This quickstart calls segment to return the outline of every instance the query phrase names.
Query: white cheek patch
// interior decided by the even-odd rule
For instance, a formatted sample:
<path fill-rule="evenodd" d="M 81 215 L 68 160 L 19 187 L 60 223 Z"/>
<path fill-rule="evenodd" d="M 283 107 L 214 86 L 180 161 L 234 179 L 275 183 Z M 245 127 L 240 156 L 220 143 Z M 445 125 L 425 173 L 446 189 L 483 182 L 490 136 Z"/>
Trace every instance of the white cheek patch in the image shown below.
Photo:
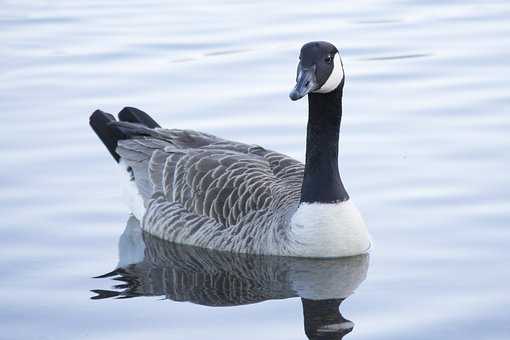
<path fill-rule="evenodd" d="M 344 77 L 344 74 L 342 65 L 339 54 L 335 53 L 333 64 L 334 64 L 333 69 L 329 77 L 325 83 L 319 89 L 313 92 L 320 93 L 326 93 L 330 92 L 334 90 L 339 86 L 341 82 Z"/>

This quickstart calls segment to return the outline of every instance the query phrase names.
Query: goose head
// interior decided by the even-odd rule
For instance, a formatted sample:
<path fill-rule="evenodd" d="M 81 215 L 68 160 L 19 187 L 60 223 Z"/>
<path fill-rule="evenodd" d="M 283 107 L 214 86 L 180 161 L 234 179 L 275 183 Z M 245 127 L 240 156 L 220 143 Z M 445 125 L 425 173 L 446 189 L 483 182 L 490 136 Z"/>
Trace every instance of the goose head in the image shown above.
<path fill-rule="evenodd" d="M 302 47 L 300 52 L 299 63 L 297 69 L 296 85 L 289 95 L 290 99 L 294 101 L 299 99 L 310 93 L 328 93 L 336 89 L 343 84 L 344 74 L 342 62 L 338 50 L 333 44 L 323 41 L 309 42 Z"/>

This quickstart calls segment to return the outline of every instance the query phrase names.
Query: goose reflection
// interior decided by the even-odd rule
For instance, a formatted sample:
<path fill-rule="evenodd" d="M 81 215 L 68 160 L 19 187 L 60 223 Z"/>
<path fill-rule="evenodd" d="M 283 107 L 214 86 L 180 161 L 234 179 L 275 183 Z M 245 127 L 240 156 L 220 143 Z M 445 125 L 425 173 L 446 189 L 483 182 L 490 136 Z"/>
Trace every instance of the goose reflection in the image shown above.
<path fill-rule="evenodd" d="M 344 335 L 352 331 L 354 324 L 343 317 L 339 310 L 340 305 L 366 278 L 369 261 L 368 255 L 337 259 L 312 259 L 227 253 L 171 243 L 156 238 L 142 231 L 136 218 L 131 216 L 119 241 L 119 263 L 116 269 L 97 278 L 111 278 L 122 283 L 109 290 L 92 290 L 96 295 L 90 298 L 96 300 L 110 298 L 131 298 L 143 296 L 163 296 L 174 301 L 185 301 L 208 306 L 233 306 L 250 304 L 267 300 L 301 297 L 303 308 L 305 334 L 311 339 L 342 339 Z"/>

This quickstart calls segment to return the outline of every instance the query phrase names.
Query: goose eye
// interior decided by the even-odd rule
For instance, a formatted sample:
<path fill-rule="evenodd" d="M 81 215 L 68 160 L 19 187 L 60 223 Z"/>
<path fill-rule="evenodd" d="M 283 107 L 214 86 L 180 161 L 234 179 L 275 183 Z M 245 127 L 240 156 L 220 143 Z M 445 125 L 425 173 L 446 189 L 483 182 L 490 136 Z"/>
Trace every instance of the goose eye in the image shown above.
<path fill-rule="evenodd" d="M 330 55 L 328 55 L 325 60 L 326 63 L 330 64 L 332 61 L 332 56 Z"/>

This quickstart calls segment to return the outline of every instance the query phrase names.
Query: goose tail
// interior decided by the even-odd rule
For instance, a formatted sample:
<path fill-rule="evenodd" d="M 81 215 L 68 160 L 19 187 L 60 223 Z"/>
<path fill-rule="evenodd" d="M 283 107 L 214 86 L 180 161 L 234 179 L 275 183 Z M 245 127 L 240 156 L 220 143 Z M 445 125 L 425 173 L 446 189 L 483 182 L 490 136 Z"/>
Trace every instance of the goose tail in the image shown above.
<path fill-rule="evenodd" d="M 118 117 L 120 121 L 135 123 L 142 125 L 151 129 L 157 128 L 161 127 L 155 120 L 146 113 L 136 108 L 130 107 L 126 107 L 118 113 Z"/>
<path fill-rule="evenodd" d="M 117 121 L 113 115 L 99 110 L 94 111 L 89 120 L 90 125 L 99 138 L 103 143 L 118 164 L 120 161 L 120 156 L 116 151 L 118 140 L 129 139 L 135 136 L 146 136 L 154 134 L 152 129 L 161 127 L 156 121 L 146 113 L 138 109 L 130 107 L 126 107 L 118 113 L 119 121 Z"/>

